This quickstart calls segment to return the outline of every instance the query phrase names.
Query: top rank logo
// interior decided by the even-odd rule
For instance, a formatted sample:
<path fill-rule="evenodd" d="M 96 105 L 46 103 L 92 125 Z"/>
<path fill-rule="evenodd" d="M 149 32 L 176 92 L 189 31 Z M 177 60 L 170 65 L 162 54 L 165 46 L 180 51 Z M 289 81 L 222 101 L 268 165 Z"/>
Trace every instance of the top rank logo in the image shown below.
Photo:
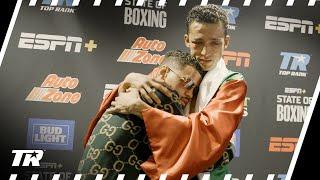
<path fill-rule="evenodd" d="M 283 56 L 282 64 L 281 62 L 279 74 L 280 75 L 289 76 L 287 75 L 293 76 L 306 77 L 307 75 L 307 66 L 309 63 L 310 59 L 310 55 L 306 54 L 295 53 L 287 52 L 281 52 L 281 54 L 279 54 Z"/>
<path fill-rule="evenodd" d="M 21 162 L 22 162 L 22 166 L 30 166 L 31 163 L 31 166 L 40 166 L 40 160 L 42 159 L 44 152 L 43 150 L 12 150 L 12 153 L 16 155 L 15 156 L 13 161 L 12 166 L 20 166 Z M 24 156 L 24 160 L 23 158 L 23 154 Z"/>
<path fill-rule="evenodd" d="M 303 20 L 290 18 L 273 16 L 266 16 L 265 27 L 265 29 L 278 31 L 293 32 L 299 31 L 300 28 L 300 33 L 305 34 L 310 34 L 310 35 L 314 33 L 320 34 L 320 24 L 318 24 L 314 29 L 314 23 L 311 21 L 307 20 Z"/>
<path fill-rule="evenodd" d="M 82 44 L 82 39 L 81 37 L 69 36 L 53 35 L 47 34 L 40 34 L 21 32 L 20 39 L 18 44 L 18 48 L 30 49 L 45 50 L 55 51 L 60 46 L 64 47 L 64 51 L 67 52 L 73 52 L 80 53 L 83 42 Z M 93 51 L 93 49 L 97 48 L 97 44 L 95 44 L 94 40 L 89 40 L 88 43 L 85 43 L 84 47 L 87 48 L 88 53 Z"/>
<path fill-rule="evenodd" d="M 42 4 L 56 6 L 62 6 L 64 5 L 68 7 L 72 7 L 73 0 L 43 0 L 42 3 Z"/>
<path fill-rule="evenodd" d="M 227 16 L 229 24 L 228 25 L 228 29 L 233 30 L 235 30 L 236 26 L 235 27 L 236 23 L 236 19 L 239 15 L 240 10 L 238 9 L 240 8 L 228 6 L 221 6 L 221 8 L 222 8 L 227 12 Z"/>
<path fill-rule="evenodd" d="M 74 13 L 76 9 L 74 8 L 72 8 L 73 0 L 43 0 L 42 2 L 42 6 L 40 8 L 41 11 L 51 11 L 65 13 Z"/>

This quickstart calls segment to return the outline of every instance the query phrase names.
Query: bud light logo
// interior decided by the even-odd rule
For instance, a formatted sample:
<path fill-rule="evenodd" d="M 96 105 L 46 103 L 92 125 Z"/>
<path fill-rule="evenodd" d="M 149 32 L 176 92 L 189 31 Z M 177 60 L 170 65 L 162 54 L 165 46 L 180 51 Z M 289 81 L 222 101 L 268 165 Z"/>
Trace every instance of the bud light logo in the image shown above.
<path fill-rule="evenodd" d="M 30 148 L 42 149 L 55 150 L 73 150 L 74 128 L 75 121 L 71 120 L 64 120 L 44 119 L 40 119 L 30 118 L 28 124 L 27 147 Z"/>
<path fill-rule="evenodd" d="M 310 55 L 306 54 L 295 53 L 287 52 L 281 52 L 281 54 L 279 55 L 283 56 L 283 58 L 280 67 L 279 75 L 290 76 L 306 77 L 307 75 L 307 65 L 309 64 L 310 60 Z"/>

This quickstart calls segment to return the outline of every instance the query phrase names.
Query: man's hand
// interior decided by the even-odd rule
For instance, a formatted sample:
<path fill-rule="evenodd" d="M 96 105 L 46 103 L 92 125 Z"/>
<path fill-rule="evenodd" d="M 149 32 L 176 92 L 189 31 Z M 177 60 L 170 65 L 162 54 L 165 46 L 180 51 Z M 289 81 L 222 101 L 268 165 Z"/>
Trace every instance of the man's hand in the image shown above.
<path fill-rule="evenodd" d="M 138 90 L 134 88 L 130 88 L 123 92 L 119 93 L 119 96 L 115 98 L 115 101 L 111 102 L 111 107 L 106 110 L 107 113 L 114 113 L 129 114 L 133 114 L 141 118 L 142 118 L 142 116 L 141 112 L 151 107 L 143 101 L 141 99 Z"/>
<path fill-rule="evenodd" d="M 171 96 L 171 91 L 166 88 L 163 84 L 164 84 L 164 82 L 160 80 L 155 80 L 150 77 L 150 76 L 142 74 L 136 73 L 131 73 L 126 76 L 126 77 L 123 83 L 119 88 L 119 94 L 125 92 L 127 89 L 132 87 L 137 88 L 141 96 L 142 97 L 151 104 L 154 102 L 158 104 L 162 101 L 156 96 L 155 91 L 157 89 L 164 94 L 169 97 Z"/>

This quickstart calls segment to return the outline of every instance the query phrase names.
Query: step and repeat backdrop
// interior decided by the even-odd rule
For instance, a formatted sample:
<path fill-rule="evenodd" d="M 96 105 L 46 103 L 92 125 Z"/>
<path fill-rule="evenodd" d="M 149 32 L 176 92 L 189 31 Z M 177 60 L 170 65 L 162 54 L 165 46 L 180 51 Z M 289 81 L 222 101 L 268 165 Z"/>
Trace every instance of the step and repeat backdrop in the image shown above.
<path fill-rule="evenodd" d="M 57 6 L 51 6 L 51 0 L 38 0 L 35 6 L 29 6 L 29 1 L 23 1 L 0 69 L 1 135 L 1 156 L 7 159 L 10 173 L 16 171 L 16 167 L 10 167 L 14 156 L 12 149 L 46 149 L 40 167 L 31 169 L 19 169 L 19 173 L 28 176 L 34 173 L 39 174 L 39 179 L 51 179 L 53 173 L 61 173 L 60 179 L 72 179 L 83 151 L 82 139 L 86 131 L 89 120 L 94 116 L 105 94 L 115 87 L 130 72 L 148 73 L 160 62 L 167 51 L 174 49 L 188 50 L 184 45 L 183 38 L 185 31 L 185 18 L 187 13 L 194 5 L 198 5 L 201 1 L 187 1 L 186 6 L 178 7 L 179 1 L 171 1 L 161 8 L 156 0 L 147 0 L 142 7 L 136 6 L 136 0 L 124 0 L 122 6 L 114 6 L 115 1 L 102 1 L 100 6 L 93 6 L 94 0 L 80 2 L 78 7 L 72 6 L 72 0 L 59 0 Z M 248 91 L 245 103 L 245 111 L 241 124 L 234 134 L 236 145 L 236 154 L 229 167 L 233 178 L 244 179 L 249 174 L 253 174 L 253 179 L 266 179 L 269 174 L 274 174 L 274 179 L 284 179 L 288 168 L 319 76 L 320 64 L 319 40 L 320 32 L 319 5 L 307 8 L 307 1 L 287 8 L 285 1 L 275 2 L 269 7 L 265 7 L 263 2 L 252 1 L 249 7 L 243 6 L 243 2 L 232 2 L 224 8 L 228 14 L 231 43 L 224 55 L 224 59 L 229 69 L 243 73 L 248 84 Z M 222 5 L 221 1 L 210 1 L 208 2 Z"/>

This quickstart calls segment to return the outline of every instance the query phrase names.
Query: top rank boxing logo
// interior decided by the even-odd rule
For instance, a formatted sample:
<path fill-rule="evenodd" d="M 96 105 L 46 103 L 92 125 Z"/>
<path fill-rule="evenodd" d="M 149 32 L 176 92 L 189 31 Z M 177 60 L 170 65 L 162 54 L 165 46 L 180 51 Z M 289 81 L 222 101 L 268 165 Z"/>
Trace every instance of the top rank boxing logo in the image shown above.
<path fill-rule="evenodd" d="M 238 9 L 240 8 L 235 7 L 227 6 L 229 7 L 225 6 L 221 6 L 222 10 L 223 9 L 227 12 L 228 24 L 228 29 L 233 30 L 235 30 L 236 26 L 236 19 L 239 15 L 240 10 Z"/>
<path fill-rule="evenodd" d="M 38 167 L 40 166 L 40 160 L 42 159 L 44 152 L 43 150 L 12 150 L 12 153 L 15 154 L 14 159 L 12 163 L 12 167 L 16 167 L 20 166 L 27 167 L 27 166 Z M 18 175 L 16 174 L 11 174 L 9 180 L 16 180 Z M 37 179 L 38 176 L 37 175 L 33 175 L 33 179 Z M 34 178 L 35 177 L 37 178 Z"/>
<path fill-rule="evenodd" d="M 58 48 L 64 47 L 64 51 L 67 52 L 73 52 L 80 53 L 83 42 L 82 44 L 82 39 L 81 37 L 69 36 L 53 35 L 47 34 L 40 34 L 21 32 L 20 39 L 18 44 L 18 48 L 31 49 L 44 50 L 55 51 L 57 47 Z M 88 43 L 85 43 L 84 47 L 87 48 L 88 53 L 93 51 L 93 49 L 97 48 L 97 44 L 94 43 L 94 40 L 89 40 Z"/>
<path fill-rule="evenodd" d="M 51 0 L 42 0 L 42 6 L 40 8 L 41 11 L 51 11 L 63 13 L 74 13 L 76 9 L 72 7 L 73 0 L 57 0 L 59 1 Z M 53 3 L 53 7 L 52 5 Z"/>
<path fill-rule="evenodd" d="M 306 54 L 295 53 L 289 52 L 281 52 L 281 54 L 279 54 L 283 56 L 283 58 L 280 66 L 279 75 L 289 76 L 287 75 L 293 76 L 306 77 L 307 75 L 307 65 L 309 64 L 310 60 L 310 55 Z"/>
<path fill-rule="evenodd" d="M 30 166 L 31 163 L 31 166 L 40 166 L 40 160 L 42 159 L 44 152 L 43 150 L 12 150 L 12 154 L 13 152 L 15 155 L 12 165 L 13 166 L 19 166 L 21 163 L 22 162 L 22 166 Z M 23 161 L 22 161 L 23 155 L 25 155 Z"/>
<path fill-rule="evenodd" d="M 54 6 L 64 6 L 64 5 L 68 7 L 72 7 L 73 0 L 42 0 L 42 4 Z"/>

